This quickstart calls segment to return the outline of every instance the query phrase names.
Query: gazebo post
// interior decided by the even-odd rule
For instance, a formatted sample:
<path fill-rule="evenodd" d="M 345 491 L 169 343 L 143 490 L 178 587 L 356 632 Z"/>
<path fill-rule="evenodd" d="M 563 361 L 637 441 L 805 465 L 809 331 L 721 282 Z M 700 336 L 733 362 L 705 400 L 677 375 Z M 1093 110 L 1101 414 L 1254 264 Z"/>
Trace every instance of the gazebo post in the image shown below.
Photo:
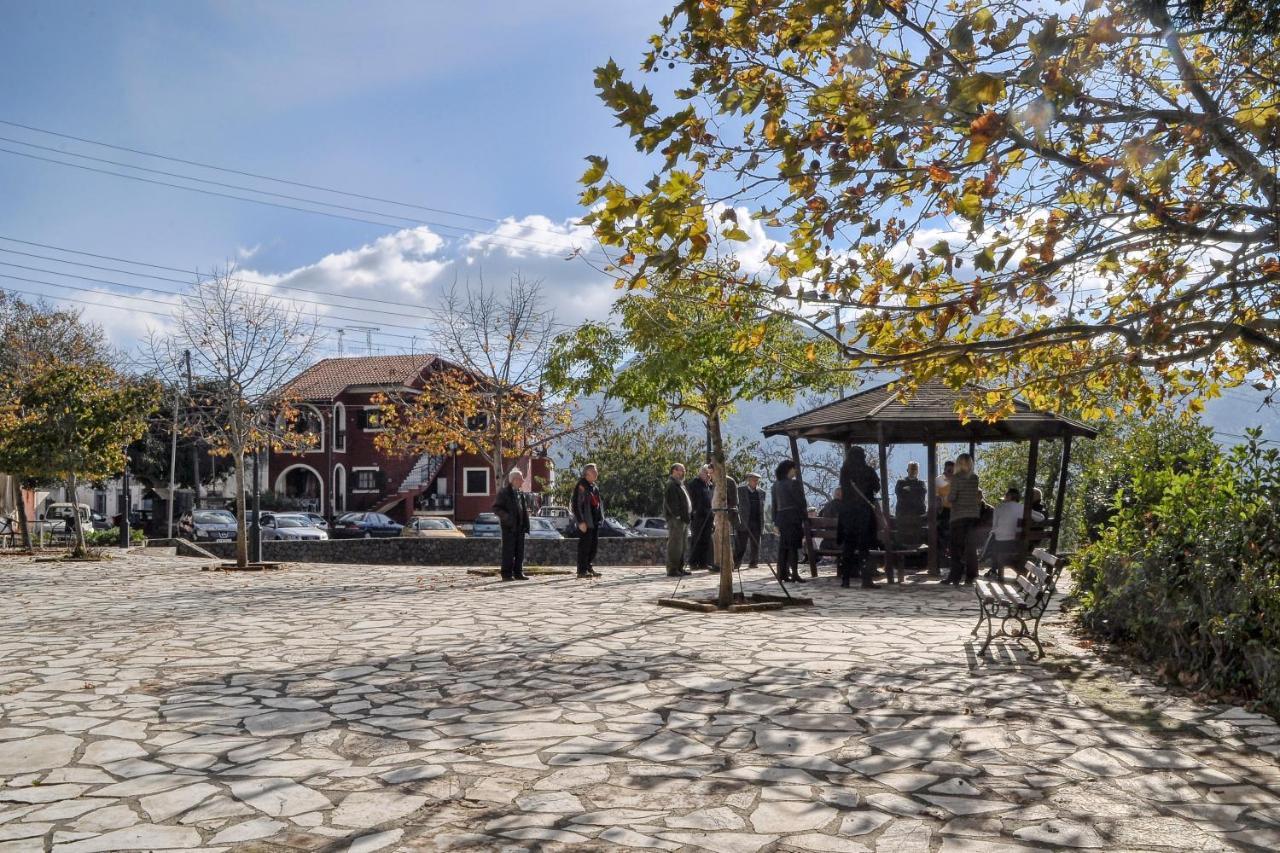
<path fill-rule="evenodd" d="M 1023 550 L 1025 554 L 1030 554 L 1030 545 L 1032 529 L 1032 517 L 1031 494 L 1035 486 L 1039 452 L 1039 438 L 1032 438 L 1030 442 L 1028 461 L 1028 468 L 1025 491 L 1023 497 L 1023 509 L 1022 528 Z"/>
<path fill-rule="evenodd" d="M 927 570 L 931 577 L 939 574 L 938 510 L 936 488 L 936 480 L 938 475 L 937 456 L 937 446 L 935 441 L 929 440 L 927 444 L 927 473 L 928 541 Z"/>
<path fill-rule="evenodd" d="M 968 450 L 970 459 L 976 463 L 976 441 L 971 439 L 969 442 Z"/>
<path fill-rule="evenodd" d="M 890 507 L 886 444 L 883 423 L 879 422 L 877 426 L 877 434 L 879 469 L 881 484 L 881 497 L 882 511 L 886 523 L 892 532 L 892 525 L 890 513 Z M 892 553 L 893 542 L 880 543 L 884 552 L 884 568 L 887 580 L 892 584 L 894 577 L 894 557 Z"/>
<path fill-rule="evenodd" d="M 1050 552 L 1056 555 L 1058 551 L 1059 540 L 1063 519 L 1065 492 L 1068 480 L 1068 468 L 1070 463 L 1072 438 L 1071 434 L 1067 433 L 1063 437 L 1063 445 L 1059 480 L 1055 497 L 1054 523 L 1050 543 Z"/>
<path fill-rule="evenodd" d="M 817 566 L 817 555 L 813 540 L 812 529 L 806 506 L 803 510 L 803 528 L 809 559 L 811 571 L 811 577 L 817 577 L 818 573 Z M 802 471 L 797 440 L 794 434 L 788 435 L 793 462 L 796 468 L 796 478 L 801 487 L 803 494 L 804 488 Z"/>

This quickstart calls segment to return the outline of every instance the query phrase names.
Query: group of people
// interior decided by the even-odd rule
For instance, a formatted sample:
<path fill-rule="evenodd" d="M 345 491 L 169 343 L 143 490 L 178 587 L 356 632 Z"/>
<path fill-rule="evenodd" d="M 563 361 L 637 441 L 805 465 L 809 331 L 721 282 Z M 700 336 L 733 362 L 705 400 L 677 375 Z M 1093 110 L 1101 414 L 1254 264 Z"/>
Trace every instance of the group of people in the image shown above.
<path fill-rule="evenodd" d="M 997 507 L 986 506 L 971 454 L 964 453 L 947 462 L 934 487 L 940 501 L 938 528 L 951 567 L 944 584 L 972 583 L 978 574 L 978 546 L 974 530 L 989 519 L 992 531 L 984 548 L 992 563 L 991 574 L 999 576 L 1004 566 L 1020 554 L 1019 527 L 1025 517 L 1041 523 L 1045 517 L 1038 488 L 1031 496 L 1031 508 L 1025 507 L 1019 489 L 1010 487 Z M 838 575 L 844 588 L 857 578 L 862 588 L 875 588 L 875 569 L 868 564 L 868 553 L 878 545 L 889 548 L 890 526 L 875 501 L 882 486 L 879 474 L 868 464 L 864 448 L 850 447 L 840 471 L 836 496 L 820 513 L 837 520 L 836 540 L 840 550 Z M 715 466 L 707 463 L 690 479 L 682 462 L 670 465 L 662 502 L 668 533 L 666 575 L 680 578 L 701 570 L 719 572 L 713 556 L 713 533 L 720 522 L 713 507 Z M 769 517 L 778 532 L 777 575 L 784 582 L 805 583 L 799 569 L 808 504 L 795 462 L 785 459 L 775 468 L 775 481 L 768 497 Z M 758 567 L 764 529 L 766 497 L 760 474 L 751 471 L 741 485 L 726 474 L 727 495 L 723 518 L 731 533 L 734 567 Z M 530 495 L 523 491 L 524 473 L 513 469 L 493 506 L 502 530 L 502 581 L 528 580 L 523 569 L 525 538 L 529 531 Z M 577 577 L 600 578 L 594 566 L 604 514 L 596 464 L 587 464 L 573 490 L 569 513 L 577 535 Z M 927 486 L 919 477 L 919 464 L 910 462 L 905 476 L 896 483 L 898 533 L 923 528 L 927 514 Z"/>
<path fill-rule="evenodd" d="M 663 494 L 663 511 L 668 533 L 666 575 L 674 577 L 688 576 L 699 569 L 717 573 L 720 569 L 714 562 L 712 541 L 717 522 L 713 512 L 714 480 L 714 465 L 703 465 L 695 477 L 687 480 L 687 468 L 681 463 L 672 463 Z M 760 541 L 764 526 L 764 491 L 760 488 L 761 476 L 752 471 L 740 486 L 733 477 L 726 476 L 726 494 L 725 521 L 731 532 L 735 568 L 741 565 L 745 556 L 751 569 L 758 565 Z"/>
<path fill-rule="evenodd" d="M 525 540 L 530 528 L 531 495 L 523 490 L 524 474 L 516 468 L 509 473 L 506 484 L 499 491 L 493 505 L 493 513 L 498 517 L 502 540 L 500 572 L 502 582 L 529 580 L 524 571 Z M 587 464 L 575 486 L 571 503 L 571 518 L 577 532 L 577 578 L 597 578 L 601 576 L 593 565 L 597 555 L 600 529 L 605 519 L 603 502 L 597 483 L 599 470 L 595 464 Z"/>

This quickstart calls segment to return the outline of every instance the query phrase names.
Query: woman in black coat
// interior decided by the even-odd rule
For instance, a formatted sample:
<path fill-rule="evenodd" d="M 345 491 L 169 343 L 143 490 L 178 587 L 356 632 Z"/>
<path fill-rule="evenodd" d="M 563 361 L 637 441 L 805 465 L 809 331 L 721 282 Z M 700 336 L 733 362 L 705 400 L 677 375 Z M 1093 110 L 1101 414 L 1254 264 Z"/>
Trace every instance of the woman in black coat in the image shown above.
<path fill-rule="evenodd" d="M 860 577 L 862 588 L 874 588 L 873 571 L 867 564 L 867 553 L 876 542 L 877 528 L 873 501 L 881 486 L 879 475 L 867 464 L 864 448 L 855 446 L 850 448 L 840 474 L 843 499 L 840 523 L 843 550 L 840 563 L 841 586 L 848 587 L 852 577 Z"/>
<path fill-rule="evenodd" d="M 799 553 L 803 540 L 803 526 L 807 511 L 807 503 L 803 488 L 797 477 L 798 471 L 793 461 L 786 460 L 778 464 L 775 473 L 775 482 L 771 496 L 771 514 L 779 536 L 778 572 L 780 580 L 803 583 L 804 579 L 799 574 Z"/>

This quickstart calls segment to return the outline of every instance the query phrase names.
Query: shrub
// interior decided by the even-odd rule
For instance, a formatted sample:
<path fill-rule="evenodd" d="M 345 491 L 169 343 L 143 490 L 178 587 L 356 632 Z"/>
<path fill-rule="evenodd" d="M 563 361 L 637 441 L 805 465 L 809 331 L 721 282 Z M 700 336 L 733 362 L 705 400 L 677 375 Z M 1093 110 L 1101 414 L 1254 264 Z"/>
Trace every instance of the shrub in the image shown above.
<path fill-rule="evenodd" d="M 86 545 L 95 546 L 116 546 L 119 541 L 119 529 L 110 529 L 108 530 L 100 530 L 86 531 L 85 535 Z M 131 528 L 131 545 L 144 545 L 145 538 L 142 530 L 137 528 Z"/>
<path fill-rule="evenodd" d="M 1126 645 L 1143 658 L 1161 664 L 1182 683 L 1260 701 L 1272 711 L 1280 710 L 1280 483 L 1280 451 L 1262 448 L 1256 432 L 1246 444 L 1224 453 L 1199 441 L 1153 442 L 1152 430 L 1135 429 L 1108 466 L 1094 473 L 1095 483 L 1121 483 L 1099 517 L 1098 538 L 1083 549 L 1074 571 L 1084 626 Z"/>

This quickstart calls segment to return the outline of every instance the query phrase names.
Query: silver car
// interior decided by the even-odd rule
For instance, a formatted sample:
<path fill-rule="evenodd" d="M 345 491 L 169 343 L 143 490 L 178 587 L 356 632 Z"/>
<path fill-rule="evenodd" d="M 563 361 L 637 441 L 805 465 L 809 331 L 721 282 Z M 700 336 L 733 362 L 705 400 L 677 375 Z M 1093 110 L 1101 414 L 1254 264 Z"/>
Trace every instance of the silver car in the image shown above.
<path fill-rule="evenodd" d="M 666 518 L 661 517 L 639 517 L 631 527 L 639 536 L 653 538 L 667 538 L 669 534 Z"/>
<path fill-rule="evenodd" d="M 528 539 L 552 539 L 559 540 L 564 538 L 555 525 L 553 519 L 542 517 L 530 517 L 530 529 L 527 535 Z"/>
<path fill-rule="evenodd" d="M 327 532 L 314 526 L 313 522 L 307 516 L 299 514 L 278 514 L 268 517 L 264 514 L 261 530 L 262 541 L 281 540 L 295 541 L 308 540 L 325 540 L 329 538 Z"/>

